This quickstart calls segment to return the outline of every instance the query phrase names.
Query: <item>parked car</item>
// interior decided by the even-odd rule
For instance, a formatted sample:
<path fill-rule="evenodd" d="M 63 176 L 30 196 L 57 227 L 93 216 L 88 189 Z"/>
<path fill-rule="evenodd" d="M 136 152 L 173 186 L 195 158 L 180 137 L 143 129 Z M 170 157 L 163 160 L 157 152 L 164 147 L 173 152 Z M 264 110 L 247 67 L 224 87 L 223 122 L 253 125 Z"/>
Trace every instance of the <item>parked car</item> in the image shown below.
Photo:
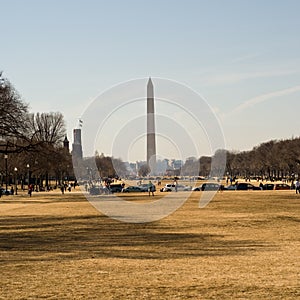
<path fill-rule="evenodd" d="M 1 195 L 11 195 L 11 193 L 12 195 L 11 190 L 5 190 L 5 189 L 1 187 L 0 190 L 1 188 Z"/>
<path fill-rule="evenodd" d="M 249 183 L 238 183 L 234 185 L 230 185 L 224 188 L 226 190 L 261 190 L 261 188 L 253 185 Z"/>
<path fill-rule="evenodd" d="M 143 192 L 148 192 L 149 190 L 149 186 L 150 188 L 149 184 L 142 184 L 138 186 Z M 154 193 L 156 190 L 156 188 L 154 184 L 151 184 L 152 190 Z"/>
<path fill-rule="evenodd" d="M 89 188 L 89 192 L 92 196 L 93 195 L 110 194 L 111 193 L 110 189 L 109 189 L 105 186 L 99 185 L 101 186 L 93 186 Z"/>
<path fill-rule="evenodd" d="M 89 190 L 90 195 L 97 195 L 101 194 L 101 188 L 99 187 L 92 186 Z"/>
<path fill-rule="evenodd" d="M 200 186 L 196 187 L 193 188 L 193 191 L 214 191 L 222 189 L 224 189 L 224 186 L 217 183 L 205 183 Z"/>
<path fill-rule="evenodd" d="M 124 185 L 120 184 L 111 184 L 109 187 L 109 189 L 111 193 L 122 192 Z"/>
<path fill-rule="evenodd" d="M 274 186 L 274 190 L 289 190 L 291 189 L 290 185 L 282 183 L 276 183 Z"/>
<path fill-rule="evenodd" d="M 274 189 L 274 185 L 276 184 L 271 183 L 267 183 L 263 185 L 262 188 L 264 190 L 273 190 Z"/>
<path fill-rule="evenodd" d="M 128 186 L 128 187 L 123 189 L 122 192 L 126 193 L 137 192 L 145 192 L 138 186 Z"/>
<path fill-rule="evenodd" d="M 240 190 L 261 190 L 261 188 L 253 185 L 249 183 L 238 183 L 237 186 L 237 188 L 235 189 Z"/>
<path fill-rule="evenodd" d="M 219 190 L 224 189 L 224 186 L 217 183 L 204 183 L 203 185 L 202 183 L 201 190 L 204 191 L 215 191 Z"/>
<path fill-rule="evenodd" d="M 201 191 L 201 186 L 197 186 L 197 187 L 192 188 L 192 191 Z"/>
<path fill-rule="evenodd" d="M 175 184 L 166 184 L 165 187 L 161 188 L 160 191 L 163 192 L 168 192 L 175 191 Z M 192 189 L 192 187 L 191 186 L 181 185 L 178 184 L 177 187 L 177 191 L 191 191 Z"/>
<path fill-rule="evenodd" d="M 225 190 L 236 190 L 236 185 L 227 185 L 229 186 L 225 186 L 224 189 Z"/>

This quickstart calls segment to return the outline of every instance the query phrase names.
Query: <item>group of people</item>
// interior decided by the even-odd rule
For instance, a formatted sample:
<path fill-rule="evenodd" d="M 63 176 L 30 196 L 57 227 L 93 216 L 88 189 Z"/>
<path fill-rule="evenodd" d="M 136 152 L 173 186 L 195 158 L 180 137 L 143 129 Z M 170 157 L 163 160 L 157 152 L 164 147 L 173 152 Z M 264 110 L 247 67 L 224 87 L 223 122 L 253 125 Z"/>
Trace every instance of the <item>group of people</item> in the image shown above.
<path fill-rule="evenodd" d="M 70 193 L 73 185 L 69 183 L 70 184 L 66 184 L 66 183 L 60 186 L 62 187 L 60 187 L 62 194 L 68 190 Z M 75 184 L 74 187 L 75 189 Z"/>

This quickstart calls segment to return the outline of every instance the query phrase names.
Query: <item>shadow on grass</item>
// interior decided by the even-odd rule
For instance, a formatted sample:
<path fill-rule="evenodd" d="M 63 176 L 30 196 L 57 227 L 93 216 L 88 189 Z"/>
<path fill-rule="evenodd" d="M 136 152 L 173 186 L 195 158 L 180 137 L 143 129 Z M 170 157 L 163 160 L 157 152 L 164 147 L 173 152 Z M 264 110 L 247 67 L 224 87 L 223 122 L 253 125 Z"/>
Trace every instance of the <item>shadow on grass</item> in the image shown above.
<path fill-rule="evenodd" d="M 103 216 L 53 217 L 34 217 L 28 216 L 15 218 L 9 217 L 1 218 L 0 233 L 0 263 L 7 263 L 37 260 L 41 261 L 98 258 L 150 259 L 174 259 L 186 257 L 212 256 L 243 255 L 256 251 L 266 250 L 271 246 L 260 241 L 250 240 L 230 240 L 227 236 L 187 232 L 186 228 L 182 227 L 168 226 L 159 222 L 144 224 L 131 224 L 118 222 Z"/>
<path fill-rule="evenodd" d="M 65 194 L 40 193 L 31 197 L 24 195 L 15 196 L 7 195 L 0 197 L 0 204 L 36 204 L 59 203 L 69 203 L 86 202 L 90 199 L 96 199 L 104 201 L 108 201 L 114 199 L 117 197 L 124 200 L 131 201 L 150 201 L 157 200 L 163 197 L 165 195 L 156 195 L 153 198 L 148 196 L 148 193 L 136 193 L 132 194 L 120 193 L 112 194 L 97 196 L 86 195 L 79 193 L 70 193 L 66 192 Z"/>
<path fill-rule="evenodd" d="M 31 197 L 27 195 L 11 196 L 12 195 L 6 196 L 2 196 L 0 199 L 0 204 L 44 204 L 51 203 L 80 202 L 86 202 L 87 200 L 84 196 L 84 195 L 79 193 L 77 194 L 73 193 L 61 195 L 62 194 L 40 193 Z"/>

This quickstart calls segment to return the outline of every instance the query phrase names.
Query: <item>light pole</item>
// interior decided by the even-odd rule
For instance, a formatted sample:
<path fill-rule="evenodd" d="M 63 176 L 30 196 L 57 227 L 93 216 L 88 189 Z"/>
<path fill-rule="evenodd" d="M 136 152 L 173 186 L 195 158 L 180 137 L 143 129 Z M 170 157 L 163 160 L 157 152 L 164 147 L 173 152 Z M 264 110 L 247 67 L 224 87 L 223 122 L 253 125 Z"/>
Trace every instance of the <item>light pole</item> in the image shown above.
<path fill-rule="evenodd" d="M 17 187 L 18 183 L 17 180 L 18 182 L 17 175 L 17 171 L 18 171 L 17 167 L 14 168 L 15 174 L 15 195 L 17 195 L 17 190 L 18 188 Z"/>
<path fill-rule="evenodd" d="M 35 178 L 35 191 L 38 192 L 37 181 L 37 173 L 36 171 Z M 40 169 L 38 167 L 38 162 L 36 159 L 35 162 L 34 162 L 36 170 Z"/>
<path fill-rule="evenodd" d="M 27 173 L 28 183 L 28 191 L 29 189 L 30 181 L 29 174 L 30 176 L 29 171 L 30 165 L 28 164 L 26 165 L 27 169 Z"/>
<path fill-rule="evenodd" d="M 6 154 L 4 155 L 5 163 L 5 176 L 6 180 L 5 178 L 6 184 L 6 192 L 8 188 L 8 161 L 7 163 L 8 159 L 8 155 Z"/>

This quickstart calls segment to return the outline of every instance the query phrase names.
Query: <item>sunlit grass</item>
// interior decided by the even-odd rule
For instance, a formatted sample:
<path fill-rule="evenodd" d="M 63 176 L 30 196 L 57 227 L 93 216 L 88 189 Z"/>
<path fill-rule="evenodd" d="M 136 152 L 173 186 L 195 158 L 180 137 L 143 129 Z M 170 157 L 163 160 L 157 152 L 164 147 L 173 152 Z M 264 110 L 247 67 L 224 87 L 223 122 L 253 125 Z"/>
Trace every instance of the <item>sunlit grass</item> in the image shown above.
<path fill-rule="evenodd" d="M 162 220 L 147 224 L 128 224 L 110 219 L 93 208 L 80 193 L 67 193 L 63 195 L 51 193 L 36 193 L 30 198 L 26 195 L 3 197 L 0 200 L 1 219 L 0 224 L 0 271 L 1 288 L 0 299 L 198 299 L 295 299 L 300 297 L 299 285 L 300 255 L 300 196 L 293 191 L 224 191 L 216 194 L 214 199 L 203 209 L 198 209 L 198 203 L 201 192 L 194 192 L 184 205 L 174 213 Z M 123 196 L 126 201 L 153 201 L 146 193 L 138 195 L 128 194 Z M 172 197 L 184 197 L 184 192 L 172 193 Z M 155 198 L 163 197 L 163 193 L 157 192 Z"/>

